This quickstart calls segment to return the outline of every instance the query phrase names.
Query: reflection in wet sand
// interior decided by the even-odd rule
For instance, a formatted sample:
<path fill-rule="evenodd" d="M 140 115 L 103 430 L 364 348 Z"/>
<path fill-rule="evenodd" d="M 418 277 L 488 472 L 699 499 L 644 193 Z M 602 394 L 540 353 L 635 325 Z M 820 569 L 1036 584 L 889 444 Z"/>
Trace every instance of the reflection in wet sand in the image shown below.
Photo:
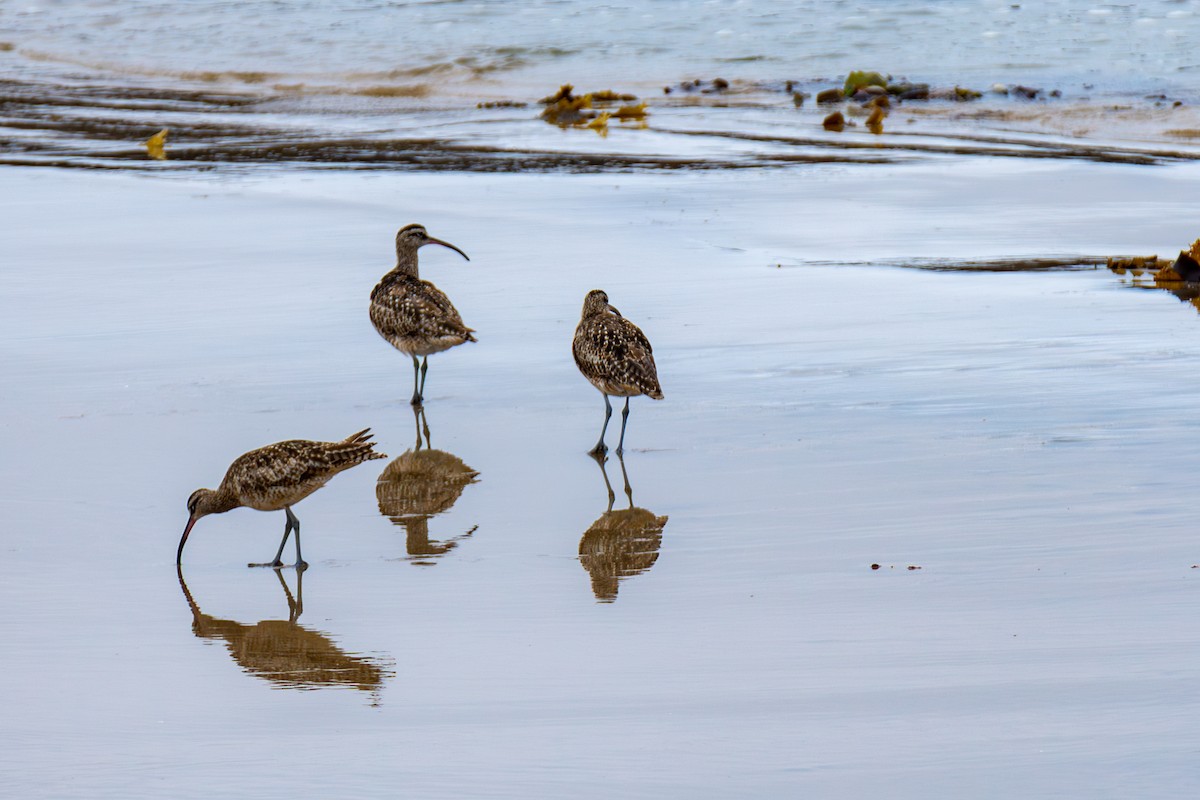
<path fill-rule="evenodd" d="M 455 455 L 431 447 L 429 430 L 423 407 L 414 407 L 417 435 L 415 446 L 389 463 L 378 479 L 376 491 L 380 512 L 395 524 L 403 527 L 407 535 L 406 547 L 409 560 L 419 565 L 432 565 L 441 556 L 456 548 L 460 542 L 475 532 L 477 525 L 453 538 L 443 541 L 430 540 L 428 523 L 430 519 L 449 510 L 458 500 L 466 486 L 476 482 L 479 474 Z"/>
<path fill-rule="evenodd" d="M 618 456 L 624 482 L 624 490 L 629 502 L 629 508 L 612 511 L 615 495 L 606 470 L 606 458 L 594 457 L 601 469 L 608 495 L 607 509 L 585 532 L 579 544 L 579 560 L 591 576 L 592 589 L 598 602 L 609 603 L 616 601 L 620 581 L 649 570 L 657 560 L 667 516 L 657 516 L 646 509 L 634 507 L 631 488 L 623 459 Z"/>
<path fill-rule="evenodd" d="M 296 592 L 294 597 L 280 570 L 274 570 L 286 596 L 288 607 L 288 620 L 263 620 L 253 624 L 216 618 L 203 613 L 192 597 L 180 568 L 177 573 L 181 588 L 193 615 L 192 629 L 196 636 L 203 639 L 224 641 L 234 659 L 244 671 L 271 682 L 275 687 L 305 690 L 343 686 L 370 692 L 377 705 L 384 678 L 392 674 L 374 660 L 343 652 L 325 633 L 300 626 L 297 621 L 303 611 L 302 584 L 304 571 L 296 570 Z"/>

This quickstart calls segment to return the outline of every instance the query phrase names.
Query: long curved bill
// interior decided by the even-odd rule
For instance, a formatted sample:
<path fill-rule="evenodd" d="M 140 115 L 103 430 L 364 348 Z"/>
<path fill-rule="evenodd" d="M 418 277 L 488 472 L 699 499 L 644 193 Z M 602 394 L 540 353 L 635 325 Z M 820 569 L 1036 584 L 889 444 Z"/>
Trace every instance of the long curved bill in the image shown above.
<path fill-rule="evenodd" d="M 197 519 L 196 517 L 190 517 L 184 531 L 177 550 L 177 566 L 181 565 L 182 552 L 189 535 Z"/>
<path fill-rule="evenodd" d="M 453 250 L 461 255 L 466 260 L 470 261 L 469 257 L 457 247 L 445 241 L 437 239 L 429 236 L 426 241 L 427 244 L 437 244 Z"/>

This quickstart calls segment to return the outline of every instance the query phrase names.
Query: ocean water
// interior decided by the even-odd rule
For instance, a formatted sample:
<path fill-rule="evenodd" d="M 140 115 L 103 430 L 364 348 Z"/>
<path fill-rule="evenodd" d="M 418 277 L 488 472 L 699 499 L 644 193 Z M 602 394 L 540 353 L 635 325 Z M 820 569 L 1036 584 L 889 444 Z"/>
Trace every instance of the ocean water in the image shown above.
<path fill-rule="evenodd" d="M 248 83 L 302 82 L 331 87 L 409 81 L 438 94 L 550 89 L 565 81 L 646 90 L 696 77 L 776 81 L 844 75 L 849 69 L 875 69 L 936 83 L 1055 85 L 1078 93 L 1083 83 L 1099 84 L 1099 92 L 1195 91 L 1200 85 L 1200 60 L 1194 49 L 1200 6 L 1193 0 L 1105 3 L 1054 0 L 1028 4 L 996 0 L 826 2 L 767 0 L 649 0 L 597 3 L 562 0 L 524 2 L 339 0 L 335 2 L 58 2 L 7 2 L 0 10 L 0 35 L 23 59 L 117 73 L 185 78 L 208 72 Z"/>
<path fill-rule="evenodd" d="M 779 167 L 825 160 L 864 160 L 863 147 L 885 161 L 928 157 L 931 146 L 1027 157 L 1030 144 L 1051 149 L 1034 157 L 1081 157 L 1054 149 L 1084 140 L 1104 158 L 1122 159 L 1114 142 L 1155 145 L 1151 160 L 1195 157 L 1200 120 L 1191 105 L 1200 91 L 1200 59 L 1194 50 L 1200 5 L 1190 0 L 1104 5 L 1084 2 L 788 2 L 643 0 L 639 2 L 341 2 L 138 2 L 25 2 L 0 4 L 0 58 L 4 105 L 0 112 L 0 157 L 7 163 L 143 168 L 204 167 L 297 162 L 359 168 L 513 171 Z M 834 107 L 818 107 L 812 98 L 860 68 L 951 92 L 959 86 L 983 93 L 976 102 L 908 101 L 895 107 L 882 136 L 871 136 L 859 123 L 844 135 L 826 133 L 820 122 Z M 597 130 L 563 130 L 540 121 L 538 102 L 566 83 L 584 92 L 612 90 L 647 102 L 649 116 Z M 164 127 L 170 130 L 165 164 L 152 163 L 142 142 Z M 1038 90 L 1034 98 L 990 91 L 998 85 Z"/>

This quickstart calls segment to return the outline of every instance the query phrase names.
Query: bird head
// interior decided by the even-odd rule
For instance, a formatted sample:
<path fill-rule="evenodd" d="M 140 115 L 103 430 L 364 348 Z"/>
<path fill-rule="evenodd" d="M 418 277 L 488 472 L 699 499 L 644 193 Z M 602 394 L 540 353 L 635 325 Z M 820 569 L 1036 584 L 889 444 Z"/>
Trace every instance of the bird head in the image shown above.
<path fill-rule="evenodd" d="M 605 313 L 610 312 L 619 317 L 621 316 L 620 312 L 609 304 L 606 292 L 597 289 L 589 291 L 585 298 L 583 306 L 582 317 L 586 318 L 592 316 Z"/>
<path fill-rule="evenodd" d="M 400 229 L 396 236 L 396 248 L 398 261 L 402 263 L 410 259 L 415 259 L 417 251 L 422 247 L 429 244 L 441 245 L 457 252 L 469 261 L 469 257 L 457 247 L 449 243 L 430 236 L 422 224 L 409 224 Z"/>
<path fill-rule="evenodd" d="M 187 502 L 187 508 L 190 515 L 178 547 L 177 556 L 177 565 L 181 563 L 183 549 L 191 530 L 198 519 L 207 515 L 228 510 L 220 500 L 218 493 L 211 489 L 201 488 L 192 493 Z"/>

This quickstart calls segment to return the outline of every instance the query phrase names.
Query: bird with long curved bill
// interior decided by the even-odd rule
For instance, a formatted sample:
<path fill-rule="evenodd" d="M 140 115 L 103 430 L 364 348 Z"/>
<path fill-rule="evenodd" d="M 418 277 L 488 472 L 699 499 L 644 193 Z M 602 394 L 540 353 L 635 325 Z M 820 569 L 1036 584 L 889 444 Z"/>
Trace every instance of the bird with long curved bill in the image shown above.
<path fill-rule="evenodd" d="M 421 224 L 409 224 L 399 230 L 395 239 L 397 262 L 395 268 L 383 276 L 370 295 L 370 318 L 378 333 L 394 347 L 412 358 L 414 370 L 414 389 L 411 404 L 417 406 L 423 403 L 425 379 L 428 367 L 428 356 L 467 342 L 475 342 L 474 330 L 464 325 L 459 313 L 446 295 L 431 282 L 420 279 L 418 268 L 418 250 L 426 245 L 435 244 L 451 249 L 470 260 L 462 250 L 447 242 L 430 236 Z"/>
<path fill-rule="evenodd" d="M 181 563 L 184 546 L 195 523 L 204 516 L 225 512 L 242 506 L 262 511 L 285 511 L 286 519 L 284 534 L 274 559 L 270 562 L 248 566 L 282 567 L 281 556 L 290 534 L 295 533 L 296 568 L 303 569 L 307 567 L 301 556 L 300 525 L 291 507 L 323 486 L 335 475 L 365 461 L 387 458 L 386 454 L 375 452 L 369 427 L 338 442 L 299 440 L 282 441 L 250 451 L 234 460 L 217 489 L 201 488 L 192 493 L 187 502 L 189 518 L 177 549 L 177 565 Z"/>

